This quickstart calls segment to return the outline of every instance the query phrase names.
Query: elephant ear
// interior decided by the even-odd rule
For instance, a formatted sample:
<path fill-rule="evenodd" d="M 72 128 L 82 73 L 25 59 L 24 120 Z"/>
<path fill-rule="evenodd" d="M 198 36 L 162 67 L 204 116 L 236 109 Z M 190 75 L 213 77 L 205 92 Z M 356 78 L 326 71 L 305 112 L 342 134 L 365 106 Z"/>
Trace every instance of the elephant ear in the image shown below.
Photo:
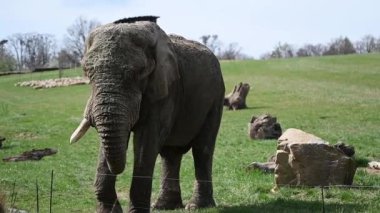
<path fill-rule="evenodd" d="M 170 86 L 181 77 L 179 75 L 177 59 L 170 40 L 164 32 L 160 30 L 155 46 L 154 51 L 155 63 L 155 67 L 152 73 L 149 78 L 147 95 L 152 102 L 159 100 L 166 97 L 169 94 Z"/>

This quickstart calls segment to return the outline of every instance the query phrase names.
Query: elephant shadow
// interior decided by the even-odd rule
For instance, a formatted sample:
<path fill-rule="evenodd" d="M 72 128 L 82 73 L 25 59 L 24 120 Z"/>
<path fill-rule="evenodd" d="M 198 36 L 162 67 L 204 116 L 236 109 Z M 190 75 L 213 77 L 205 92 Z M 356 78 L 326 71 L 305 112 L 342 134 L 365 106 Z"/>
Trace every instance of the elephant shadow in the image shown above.
<path fill-rule="evenodd" d="M 322 201 L 303 201 L 289 200 L 279 199 L 277 200 L 268 202 L 268 203 L 254 205 L 236 206 L 225 206 L 227 207 L 219 206 L 218 213 L 233 213 L 237 212 L 241 213 L 264 212 L 285 212 L 283 213 L 293 212 L 291 213 L 298 212 L 302 213 L 309 212 L 323 212 L 323 208 Z M 363 204 L 353 204 L 331 203 L 325 204 L 324 203 L 324 208 L 325 212 L 359 212 L 363 211 Z"/>
<path fill-rule="evenodd" d="M 247 109 L 267 109 L 272 108 L 270 106 L 260 105 L 258 106 L 247 106 L 246 110 Z"/>

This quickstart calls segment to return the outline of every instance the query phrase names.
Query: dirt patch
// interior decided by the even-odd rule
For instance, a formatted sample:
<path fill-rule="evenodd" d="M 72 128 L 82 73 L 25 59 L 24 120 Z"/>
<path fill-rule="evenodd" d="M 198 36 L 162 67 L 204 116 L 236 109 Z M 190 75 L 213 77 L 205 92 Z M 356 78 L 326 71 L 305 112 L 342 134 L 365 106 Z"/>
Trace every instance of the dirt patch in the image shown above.
<path fill-rule="evenodd" d="M 31 132 L 23 132 L 16 134 L 15 137 L 17 139 L 26 140 L 24 139 L 34 140 L 32 139 L 37 139 L 40 137 L 36 134 Z"/>
<path fill-rule="evenodd" d="M 379 175 L 380 175 L 380 170 L 375 169 L 371 168 L 365 168 L 365 170 L 368 174 Z"/>
<path fill-rule="evenodd" d="M 33 149 L 30 151 L 26 151 L 19 155 L 5 158 L 3 158 L 4 163 L 5 162 L 14 162 L 32 160 L 39 160 L 46 156 L 53 155 L 57 153 L 57 150 L 49 148 L 44 148 L 46 149 Z"/>
<path fill-rule="evenodd" d="M 35 89 L 51 88 L 68 86 L 77 85 L 89 84 L 89 79 L 84 77 L 75 77 L 73 78 L 62 78 L 56 79 L 40 80 L 36 80 L 20 82 L 16 83 L 15 86 L 26 87 L 31 87 Z"/>

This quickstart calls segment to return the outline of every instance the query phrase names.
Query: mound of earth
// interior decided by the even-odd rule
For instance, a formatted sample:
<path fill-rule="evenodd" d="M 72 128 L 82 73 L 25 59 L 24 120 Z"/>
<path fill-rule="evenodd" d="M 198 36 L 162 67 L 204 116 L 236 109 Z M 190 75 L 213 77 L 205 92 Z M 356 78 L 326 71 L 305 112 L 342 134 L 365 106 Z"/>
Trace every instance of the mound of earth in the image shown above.
<path fill-rule="evenodd" d="M 89 79 L 84 77 L 75 77 L 73 78 L 62 78 L 56 79 L 40 80 L 36 80 L 20 82 L 16 83 L 15 86 L 28 87 L 32 87 L 35 89 L 51 88 L 67 86 L 76 85 L 89 84 Z"/>
<path fill-rule="evenodd" d="M 10 157 L 3 158 L 3 161 L 6 162 L 14 162 L 30 160 L 39 160 L 43 158 L 45 156 L 53 155 L 57 153 L 57 151 L 56 149 L 46 148 L 44 149 L 33 149 L 30 151 L 26 151 L 19 155 Z"/>

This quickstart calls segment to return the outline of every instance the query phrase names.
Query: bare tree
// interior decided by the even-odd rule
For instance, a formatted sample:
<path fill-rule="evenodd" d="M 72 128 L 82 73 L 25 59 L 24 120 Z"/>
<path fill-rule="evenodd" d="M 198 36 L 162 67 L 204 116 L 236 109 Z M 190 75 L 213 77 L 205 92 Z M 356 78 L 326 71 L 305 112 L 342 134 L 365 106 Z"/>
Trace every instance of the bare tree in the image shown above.
<path fill-rule="evenodd" d="M 271 53 L 271 58 L 290 58 L 294 57 L 295 53 L 294 49 L 290 44 L 286 43 L 281 44 L 281 42 L 280 41 Z"/>
<path fill-rule="evenodd" d="M 321 56 L 325 50 L 326 48 L 321 44 L 315 44 L 317 45 L 309 44 L 305 44 L 304 46 L 298 49 L 296 55 L 299 57 L 316 56 Z"/>
<path fill-rule="evenodd" d="M 85 41 L 87 37 L 92 30 L 98 26 L 100 26 L 100 22 L 96 20 L 92 19 L 93 20 L 89 20 L 81 16 L 75 20 L 75 21 L 67 30 L 67 34 L 65 38 L 66 48 L 66 50 L 70 50 L 70 54 L 74 56 L 78 64 L 81 59 L 82 59 L 84 52 L 84 47 Z"/>
<path fill-rule="evenodd" d="M 3 39 L 5 40 L 0 40 L 0 57 L 2 57 L 5 53 L 5 46 L 4 48 L 5 44 L 9 41 L 7 40 Z"/>
<path fill-rule="evenodd" d="M 324 53 L 324 55 L 336 55 L 351 54 L 356 53 L 356 51 L 353 44 L 352 43 L 347 37 L 339 37 L 341 38 L 334 39 L 330 44 L 328 48 Z"/>
<path fill-rule="evenodd" d="M 327 47 L 325 45 L 321 44 L 315 44 L 317 45 L 313 45 L 313 51 L 312 51 L 315 56 L 322 56 L 325 51 L 326 51 Z"/>
<path fill-rule="evenodd" d="M 218 39 L 218 35 L 214 34 L 215 35 L 204 35 L 200 37 L 202 44 L 204 44 L 206 46 L 216 55 L 220 52 L 221 48 L 221 43 Z"/>
<path fill-rule="evenodd" d="M 16 34 L 15 34 L 8 38 L 9 44 L 12 46 L 13 52 L 15 56 L 17 68 L 17 70 L 21 71 L 21 70 L 25 69 L 24 64 L 25 60 L 24 51 L 25 53 L 25 48 L 24 35 L 20 33 Z"/>
<path fill-rule="evenodd" d="M 375 41 L 376 44 L 375 52 L 376 50 L 376 52 L 380 52 L 380 36 L 377 40 L 376 38 L 376 43 Z"/>
<path fill-rule="evenodd" d="M 15 61 L 12 55 L 9 50 L 8 50 L 5 45 L 9 41 L 4 39 L 0 41 L 0 72 L 3 71 L 11 71 L 15 69 Z"/>
<path fill-rule="evenodd" d="M 356 43 L 355 41 L 354 47 L 356 51 L 356 53 L 360 54 L 367 53 L 364 42 L 362 41 L 357 41 Z"/>
<path fill-rule="evenodd" d="M 241 47 L 236 43 L 230 43 L 226 49 L 220 51 L 219 55 L 218 53 L 218 58 L 224 60 L 234 60 L 244 58 L 244 57 L 241 53 Z"/>
<path fill-rule="evenodd" d="M 27 67 L 31 70 L 38 68 L 46 67 L 48 64 L 53 55 L 55 44 L 55 40 L 53 36 L 52 35 L 44 34 L 26 34 L 25 41 L 25 47 L 26 45 L 25 52 L 25 63 Z"/>
<path fill-rule="evenodd" d="M 361 42 L 362 41 L 365 48 L 365 51 L 368 53 L 375 52 L 377 48 L 376 39 L 374 36 L 370 35 L 366 35 L 362 38 Z"/>
<path fill-rule="evenodd" d="M 296 53 L 297 57 L 305 57 L 312 56 L 308 50 L 304 47 L 300 48 L 299 48 Z"/>
<path fill-rule="evenodd" d="M 58 65 L 59 63 L 59 68 L 71 68 L 72 66 L 73 65 L 77 63 L 77 59 L 71 54 L 70 53 L 69 51 L 65 49 L 61 49 L 58 53 L 57 55 Z"/>
<path fill-rule="evenodd" d="M 53 56 L 56 45 L 56 42 L 54 36 L 48 34 L 28 33 L 23 34 L 15 34 L 9 38 L 9 42 L 13 49 L 13 52 L 16 57 L 17 67 L 18 70 L 28 69 L 33 70 L 33 69 L 47 66 Z"/>
<path fill-rule="evenodd" d="M 223 46 L 222 42 L 218 40 L 218 35 L 213 34 L 215 35 L 204 35 L 200 37 L 201 43 L 208 47 L 218 58 L 218 59 L 227 60 L 245 59 L 249 57 L 241 53 L 241 47 L 239 47 L 238 43 L 230 43 L 225 50 L 221 47 Z"/>

